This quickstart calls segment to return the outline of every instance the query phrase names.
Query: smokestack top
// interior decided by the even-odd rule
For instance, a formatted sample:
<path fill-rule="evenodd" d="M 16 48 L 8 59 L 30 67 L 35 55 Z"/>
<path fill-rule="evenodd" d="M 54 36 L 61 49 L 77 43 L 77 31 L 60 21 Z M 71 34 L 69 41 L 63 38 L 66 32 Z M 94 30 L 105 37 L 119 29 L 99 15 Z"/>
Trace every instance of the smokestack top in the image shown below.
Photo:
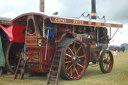
<path fill-rule="evenodd" d="M 40 12 L 44 12 L 44 0 L 40 0 Z"/>
<path fill-rule="evenodd" d="M 96 0 L 91 0 L 91 6 L 92 4 L 91 8 L 92 6 L 91 10 L 92 8 L 91 13 L 90 16 L 91 14 L 91 19 L 96 19 L 97 18 L 96 9 Z"/>

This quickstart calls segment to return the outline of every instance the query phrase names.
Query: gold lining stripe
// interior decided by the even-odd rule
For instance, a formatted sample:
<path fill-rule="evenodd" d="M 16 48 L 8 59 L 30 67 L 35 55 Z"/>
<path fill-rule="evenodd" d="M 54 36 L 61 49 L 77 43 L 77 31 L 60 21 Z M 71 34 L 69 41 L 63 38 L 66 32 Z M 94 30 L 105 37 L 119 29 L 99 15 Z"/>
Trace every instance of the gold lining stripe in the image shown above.
<path fill-rule="evenodd" d="M 64 19 L 64 18 L 54 18 L 54 17 L 51 17 L 50 20 L 52 23 L 60 23 L 60 24 L 81 25 L 81 26 L 95 26 L 95 27 L 113 27 L 113 28 L 123 28 L 123 25 L 122 24 L 109 24 L 109 23 L 91 22 L 90 21 L 88 22 L 89 21 L 75 20 L 75 23 L 73 23 L 74 22 L 74 20 L 71 19 Z M 55 21 L 56 19 L 64 19 L 64 21 L 63 22 L 60 21 L 60 22 L 59 21 Z M 76 21 L 78 22 L 81 22 L 81 23 L 76 23 Z M 70 21 L 70 22 L 67 22 L 67 21 Z M 102 24 L 105 24 L 102 26 Z M 51 19 L 53 18 L 54 20 Z M 83 23 L 83 24 L 82 24 Z M 94 23 L 95 23 L 95 24 Z M 94 25 L 93 24 L 94 24 Z M 100 25 L 100 26 L 99 26 Z"/>

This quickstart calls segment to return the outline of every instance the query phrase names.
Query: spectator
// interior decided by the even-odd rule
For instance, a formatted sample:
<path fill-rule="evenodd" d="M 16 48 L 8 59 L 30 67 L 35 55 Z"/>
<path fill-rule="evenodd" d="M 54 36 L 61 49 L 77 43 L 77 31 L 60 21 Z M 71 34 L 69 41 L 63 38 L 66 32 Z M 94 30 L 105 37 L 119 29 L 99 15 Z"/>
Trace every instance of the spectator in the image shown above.
<path fill-rule="evenodd" d="M 117 55 L 117 49 L 115 45 L 114 50 L 114 55 Z"/>
<path fill-rule="evenodd" d="M 125 47 L 123 45 L 122 49 L 123 53 L 125 51 Z"/>

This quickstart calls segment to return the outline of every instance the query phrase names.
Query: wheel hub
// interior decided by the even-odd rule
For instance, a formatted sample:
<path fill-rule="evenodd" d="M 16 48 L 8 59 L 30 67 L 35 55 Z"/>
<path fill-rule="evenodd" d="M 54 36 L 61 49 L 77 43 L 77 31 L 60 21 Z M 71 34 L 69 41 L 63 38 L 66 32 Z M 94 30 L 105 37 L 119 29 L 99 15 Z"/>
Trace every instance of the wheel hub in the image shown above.
<path fill-rule="evenodd" d="M 80 60 L 76 55 L 74 57 L 73 55 L 72 61 L 74 65 L 78 65 L 76 64 L 81 61 Z"/>
<path fill-rule="evenodd" d="M 109 64 L 110 64 L 110 60 L 104 60 L 104 63 Z"/>
<path fill-rule="evenodd" d="M 107 64 L 110 64 L 110 60 L 107 60 Z"/>

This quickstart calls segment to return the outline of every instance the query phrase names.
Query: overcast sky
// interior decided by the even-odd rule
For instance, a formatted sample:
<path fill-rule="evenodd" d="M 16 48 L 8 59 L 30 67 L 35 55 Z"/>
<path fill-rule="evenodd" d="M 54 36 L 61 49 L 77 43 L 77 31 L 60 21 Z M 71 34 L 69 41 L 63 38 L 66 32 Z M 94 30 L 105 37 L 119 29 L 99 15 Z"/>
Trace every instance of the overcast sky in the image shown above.
<path fill-rule="evenodd" d="M 128 43 L 128 39 L 125 37 L 128 37 L 128 8 L 127 3 L 128 5 L 128 0 L 96 0 L 96 7 L 97 13 L 101 18 L 104 15 L 106 18 L 107 22 L 120 23 L 122 23 L 124 26 L 124 28 L 119 30 L 114 38 L 111 42 L 111 44 L 115 44 L 117 45 L 123 43 Z M 59 16 L 72 17 L 78 17 L 82 14 L 80 13 L 86 12 L 85 15 L 91 12 L 91 0 L 45 0 L 45 13 L 47 14 L 51 14 L 55 12 L 59 12 Z M 0 16 L 3 17 L 8 17 L 13 18 L 23 13 L 30 12 L 39 12 L 39 1 L 41 0 L 0 0 Z M 114 29 L 113 32 L 115 31 Z"/>

